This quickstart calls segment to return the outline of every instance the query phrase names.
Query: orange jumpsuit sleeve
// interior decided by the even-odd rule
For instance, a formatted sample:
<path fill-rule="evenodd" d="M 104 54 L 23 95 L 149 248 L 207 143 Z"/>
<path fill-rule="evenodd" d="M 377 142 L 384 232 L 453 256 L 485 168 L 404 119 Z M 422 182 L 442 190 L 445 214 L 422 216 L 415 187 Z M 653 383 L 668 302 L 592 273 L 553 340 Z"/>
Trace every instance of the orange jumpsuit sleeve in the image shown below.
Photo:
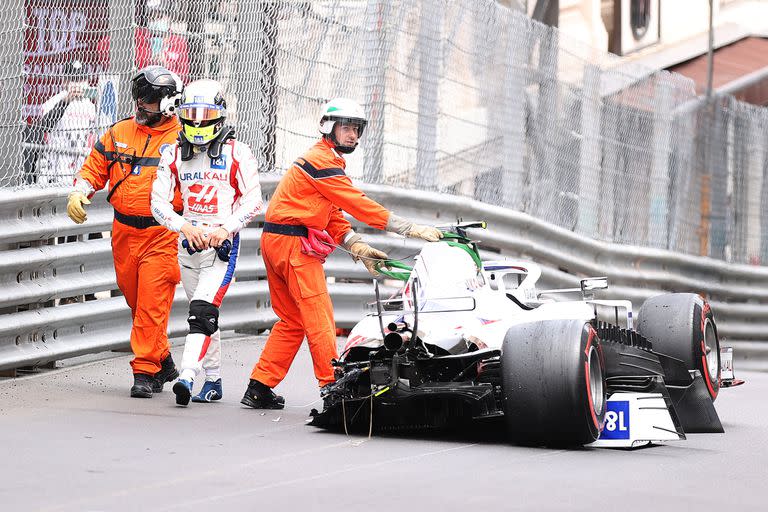
<path fill-rule="evenodd" d="M 93 191 L 97 191 L 103 188 L 109 179 L 108 168 L 108 161 L 106 157 L 107 152 L 105 146 L 109 133 L 107 132 L 95 144 L 85 161 L 82 167 L 75 177 L 75 183 L 77 187 L 77 180 L 83 179 L 88 182 Z M 89 197 L 94 193 L 90 192 Z"/>
<path fill-rule="evenodd" d="M 364 194 L 361 190 L 354 186 L 348 176 L 339 168 L 316 169 L 306 160 L 301 159 L 296 163 L 309 174 L 313 187 L 324 197 L 340 209 L 346 211 L 358 220 L 383 231 L 386 227 L 390 212 L 384 207 Z M 338 222 L 339 218 L 343 220 L 340 212 L 332 212 L 332 222 Z M 335 237 L 333 233 L 329 231 L 330 235 Z"/>
<path fill-rule="evenodd" d="M 342 244 L 344 237 L 351 229 L 351 224 L 344 218 L 342 210 L 339 208 L 334 208 L 331 212 L 329 220 L 325 231 L 334 239 L 337 244 Z"/>

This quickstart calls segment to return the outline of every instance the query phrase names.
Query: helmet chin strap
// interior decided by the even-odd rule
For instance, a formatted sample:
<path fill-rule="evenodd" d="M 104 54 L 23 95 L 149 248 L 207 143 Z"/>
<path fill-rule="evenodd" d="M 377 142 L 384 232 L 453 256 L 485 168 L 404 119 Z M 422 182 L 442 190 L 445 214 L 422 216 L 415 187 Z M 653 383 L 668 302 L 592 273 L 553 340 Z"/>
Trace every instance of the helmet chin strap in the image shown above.
<path fill-rule="evenodd" d="M 139 116 L 137 114 L 137 123 L 148 126 L 153 126 L 157 124 L 161 121 L 163 116 L 161 111 L 157 111 L 149 110 L 143 107 L 137 107 L 137 113 L 140 112 L 143 114 L 143 119 L 138 119 Z"/>
<path fill-rule="evenodd" d="M 147 114 L 162 114 L 163 112 L 159 110 L 149 110 L 144 107 L 137 107 L 137 110 L 141 111 Z"/>
<path fill-rule="evenodd" d="M 354 146 L 345 146 L 340 144 L 336 138 L 333 132 L 328 136 L 335 146 L 335 149 L 340 153 L 345 154 L 349 154 L 353 152 L 356 148 L 359 142 L 355 142 Z"/>

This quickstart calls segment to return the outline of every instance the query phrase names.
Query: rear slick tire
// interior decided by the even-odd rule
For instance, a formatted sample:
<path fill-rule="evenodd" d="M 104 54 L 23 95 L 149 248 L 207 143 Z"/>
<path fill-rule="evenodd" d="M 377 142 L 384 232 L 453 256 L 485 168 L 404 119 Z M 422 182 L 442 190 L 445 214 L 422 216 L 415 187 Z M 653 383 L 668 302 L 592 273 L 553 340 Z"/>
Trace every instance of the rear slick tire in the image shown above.
<path fill-rule="evenodd" d="M 713 314 L 709 304 L 698 295 L 687 293 L 661 294 L 647 299 L 638 312 L 638 332 L 651 341 L 653 351 L 682 360 L 688 370 L 699 370 L 707 387 L 710 397 L 714 401 L 719 393 L 721 373 L 720 368 L 720 345 Z"/>
<path fill-rule="evenodd" d="M 603 427 L 606 409 L 605 367 L 600 341 L 592 325 L 581 320 L 548 320 L 514 326 L 508 330 L 504 340 L 501 361 L 503 397 L 506 427 L 512 443 L 529 445 L 571 446 L 589 444 L 598 438 Z"/>

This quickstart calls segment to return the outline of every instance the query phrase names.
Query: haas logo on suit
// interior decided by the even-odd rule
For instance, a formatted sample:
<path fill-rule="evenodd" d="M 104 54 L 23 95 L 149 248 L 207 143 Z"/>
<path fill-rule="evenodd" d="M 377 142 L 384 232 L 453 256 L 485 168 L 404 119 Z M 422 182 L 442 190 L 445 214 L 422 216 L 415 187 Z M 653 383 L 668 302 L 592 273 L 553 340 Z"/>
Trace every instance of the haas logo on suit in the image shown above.
<path fill-rule="evenodd" d="M 189 186 L 188 207 L 191 212 L 207 214 L 214 214 L 218 213 L 218 207 L 217 188 L 212 185 L 206 185 L 197 183 Z"/>

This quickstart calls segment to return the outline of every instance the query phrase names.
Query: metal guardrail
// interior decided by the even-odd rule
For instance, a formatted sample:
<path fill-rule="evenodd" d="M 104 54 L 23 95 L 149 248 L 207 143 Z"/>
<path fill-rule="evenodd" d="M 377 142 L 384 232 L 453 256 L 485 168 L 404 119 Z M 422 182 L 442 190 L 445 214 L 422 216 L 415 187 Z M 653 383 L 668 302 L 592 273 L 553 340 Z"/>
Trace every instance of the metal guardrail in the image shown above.
<path fill-rule="evenodd" d="M 54 305 L 60 299 L 116 289 L 109 239 L 84 240 L 86 233 L 110 231 L 112 210 L 99 193 L 88 210 L 88 222 L 76 226 L 66 217 L 66 191 L 51 189 L 42 191 L 0 191 L 0 219 L 4 227 L 0 239 L 0 313 L 0 370 L 36 365 L 83 354 L 128 347 L 131 316 L 122 296 L 64 305 Z M 713 306 L 721 335 L 729 340 L 768 341 L 768 268 L 736 264 L 643 248 L 593 241 L 524 214 L 454 196 L 373 185 L 361 185 L 369 195 L 401 215 L 434 225 L 448 224 L 460 218 L 487 220 L 488 231 L 474 231 L 487 258 L 511 257 L 531 259 L 542 265 L 542 287 L 574 287 L 585 276 L 608 275 L 610 286 L 603 297 L 630 299 L 637 309 L 647 297 L 666 292 L 685 291 L 704 294 Z M 221 324 L 224 329 L 256 330 L 269 328 L 276 319 L 270 305 L 264 267 L 259 253 L 260 227 L 244 229 L 235 283 L 228 292 L 222 308 Z M 325 265 L 338 326 L 350 327 L 360 319 L 373 295 L 367 270 L 339 250 L 331 255 Z M 356 225 L 370 243 L 399 258 L 416 255 L 421 244 Z M 175 337 L 186 333 L 187 299 L 182 289 L 178 288 L 168 332 Z M 262 188 L 267 199 L 276 186 L 277 176 L 263 176 Z M 78 242 L 56 243 L 58 238 L 79 235 Z"/>

